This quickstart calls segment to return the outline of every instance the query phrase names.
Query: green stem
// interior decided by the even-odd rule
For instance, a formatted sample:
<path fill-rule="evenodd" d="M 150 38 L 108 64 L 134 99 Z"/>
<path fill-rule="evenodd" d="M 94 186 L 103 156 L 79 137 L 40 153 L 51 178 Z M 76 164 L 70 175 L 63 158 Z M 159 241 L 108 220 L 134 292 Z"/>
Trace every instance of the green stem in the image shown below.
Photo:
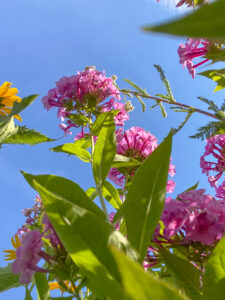
<path fill-rule="evenodd" d="M 148 95 L 142 94 L 138 92 L 134 91 L 126 90 L 121 89 L 123 90 L 119 90 L 123 93 L 124 92 L 125 94 L 128 93 L 139 96 L 143 98 L 151 99 L 157 101 L 157 102 L 161 102 L 172 105 L 176 105 L 181 107 L 186 108 L 194 112 L 200 113 L 208 116 L 217 120 L 222 121 L 223 121 L 224 123 L 225 119 L 219 117 L 215 115 L 197 108 L 193 107 L 190 106 L 179 102 L 171 102 L 168 100 L 163 99 L 161 98 L 155 97 Z"/>
<path fill-rule="evenodd" d="M 96 185 L 96 190 L 98 194 L 100 200 L 101 206 L 106 216 L 106 221 L 110 223 L 110 222 L 107 209 L 105 204 L 103 195 L 102 194 L 102 189 L 101 184 L 97 184 L 99 185 Z M 91 147 L 92 163 L 93 163 L 94 146 L 94 138 L 92 134 L 91 137 Z M 91 121 L 90 119 L 90 123 L 91 125 Z M 91 131 L 90 132 L 91 134 Z"/>

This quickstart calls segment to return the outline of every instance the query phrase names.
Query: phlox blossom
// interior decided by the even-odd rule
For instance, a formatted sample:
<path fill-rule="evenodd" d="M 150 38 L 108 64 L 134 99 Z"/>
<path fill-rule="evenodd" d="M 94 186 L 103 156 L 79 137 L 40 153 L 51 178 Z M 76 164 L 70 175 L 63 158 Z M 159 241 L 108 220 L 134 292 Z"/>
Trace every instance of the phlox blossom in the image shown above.
<path fill-rule="evenodd" d="M 117 146 L 117 154 L 118 154 L 136 159 L 138 161 L 143 162 L 158 146 L 157 142 L 157 138 L 152 134 L 139 127 L 135 126 L 123 132 L 122 129 L 117 130 L 116 134 Z M 123 186 L 125 178 L 124 174 L 120 173 L 120 171 L 112 167 L 108 176 L 110 180 L 112 180 L 116 185 Z M 173 192 L 175 187 L 175 183 L 171 178 L 167 185 L 167 192 Z M 170 164 L 169 173 L 172 177 L 175 173 L 175 165 Z M 135 173 L 135 169 L 131 168 L 128 171 L 128 175 L 133 176 Z"/>
<path fill-rule="evenodd" d="M 210 59 L 204 59 L 204 60 L 197 64 L 193 64 L 193 59 L 200 57 L 204 57 L 208 52 L 209 41 L 203 39 L 189 38 L 188 38 L 186 43 L 184 44 L 180 44 L 178 48 L 178 54 L 180 59 L 179 62 L 184 66 L 182 67 L 187 67 L 189 72 L 192 76 L 194 79 L 195 75 L 195 68 L 196 68 L 201 65 L 208 61 Z"/>
<path fill-rule="evenodd" d="M 37 264 L 41 259 L 39 255 L 40 251 L 41 251 L 44 244 L 42 240 L 42 235 L 38 230 L 34 230 L 26 233 L 21 242 L 21 246 L 16 249 L 16 258 L 12 265 L 12 268 L 13 272 L 17 274 L 20 273 L 20 282 L 26 284 L 28 284 L 31 280 L 31 279 L 38 267 L 36 266 Z"/>

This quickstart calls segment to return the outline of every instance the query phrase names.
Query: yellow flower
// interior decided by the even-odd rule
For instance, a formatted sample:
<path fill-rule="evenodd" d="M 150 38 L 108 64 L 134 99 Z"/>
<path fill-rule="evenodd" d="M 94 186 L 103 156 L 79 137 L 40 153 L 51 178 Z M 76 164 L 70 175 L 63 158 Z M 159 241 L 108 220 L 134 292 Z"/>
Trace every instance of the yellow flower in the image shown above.
<path fill-rule="evenodd" d="M 51 290 L 60 289 L 62 293 L 62 295 L 64 291 L 61 286 L 60 286 L 58 282 L 52 282 L 50 283 L 49 284 L 49 289 Z M 64 283 L 67 287 L 67 288 L 73 292 L 74 292 L 74 288 L 73 288 L 71 283 L 67 280 L 68 281 L 64 281 Z"/>
<path fill-rule="evenodd" d="M 7 116 L 11 111 L 12 105 L 13 107 L 14 102 L 21 102 L 21 98 L 15 94 L 19 93 L 18 92 L 17 88 L 10 88 L 10 87 L 12 84 L 13 83 L 5 82 L 0 86 L 0 115 Z M 18 115 L 13 116 L 20 121 L 22 121 L 21 117 Z"/>
<path fill-rule="evenodd" d="M 11 260 L 17 259 L 16 258 L 16 251 L 14 250 L 3 250 L 5 251 L 2 251 L 6 253 L 5 258 L 6 261 Z M 19 235 L 14 235 L 16 236 L 12 237 L 11 241 L 14 248 L 15 249 L 19 248 L 21 246 L 21 242 L 18 236 Z"/>

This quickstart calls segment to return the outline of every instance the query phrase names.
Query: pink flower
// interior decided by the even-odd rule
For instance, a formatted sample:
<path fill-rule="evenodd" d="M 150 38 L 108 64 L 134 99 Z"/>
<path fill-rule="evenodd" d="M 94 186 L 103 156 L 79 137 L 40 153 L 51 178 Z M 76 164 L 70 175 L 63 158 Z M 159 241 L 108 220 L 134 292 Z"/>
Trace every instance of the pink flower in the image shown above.
<path fill-rule="evenodd" d="M 128 120 L 129 120 L 129 115 L 125 108 L 125 105 L 122 103 L 118 103 L 120 102 L 113 100 L 115 99 L 109 99 L 111 100 L 103 105 L 102 106 L 102 111 L 105 112 L 113 110 L 111 109 L 120 110 L 116 116 L 114 117 L 115 125 L 118 126 L 124 126 L 124 122 Z"/>
<path fill-rule="evenodd" d="M 12 271 L 17 274 L 20 273 L 20 282 L 26 284 L 28 284 L 31 280 L 31 279 L 38 267 L 35 265 L 40 261 L 41 257 L 40 258 L 39 254 L 44 244 L 41 238 L 42 238 L 42 234 L 38 231 L 35 230 L 27 232 L 22 240 L 21 245 L 20 247 L 16 249 L 16 258 L 12 265 Z"/>
<path fill-rule="evenodd" d="M 139 161 L 144 161 L 145 158 L 152 153 L 157 146 L 157 141 L 156 137 L 143 129 L 139 127 L 133 127 L 123 133 L 122 130 L 117 130 L 116 134 L 117 144 L 117 154 L 123 155 L 129 157 L 131 157 Z M 115 183 L 120 186 L 122 186 L 124 182 L 125 176 L 116 169 L 112 168 L 109 173 L 108 177 Z M 130 175 L 134 175 L 134 173 Z"/>
<path fill-rule="evenodd" d="M 163 238 L 169 239 L 180 231 L 182 231 L 184 238 L 183 242 L 187 243 L 192 242 L 199 242 L 206 245 L 211 245 L 220 239 L 225 233 L 225 203 L 210 196 L 204 194 L 205 190 L 201 189 L 199 190 L 191 190 L 178 195 L 179 200 L 167 199 L 165 205 L 161 219 L 165 227 L 163 233 Z M 159 226 L 155 232 L 156 238 L 159 233 Z"/>
<path fill-rule="evenodd" d="M 204 173 L 208 176 L 210 171 L 216 172 L 216 176 L 210 176 L 209 175 L 208 180 L 211 186 L 216 188 L 217 186 L 217 182 L 221 177 L 224 171 L 225 167 L 225 134 L 219 134 L 221 135 L 217 135 L 213 136 L 207 140 L 207 145 L 206 145 L 204 154 L 201 156 L 200 161 L 200 166 L 202 169 L 202 173 Z M 206 156 L 210 156 L 216 161 L 206 161 Z"/>
<path fill-rule="evenodd" d="M 171 238 L 173 236 L 180 230 L 181 230 L 184 223 L 189 215 L 189 213 L 184 204 L 180 201 L 174 200 L 170 197 L 169 196 L 166 200 L 165 205 L 161 219 L 165 227 L 163 232 L 163 236 L 167 239 Z"/>
<path fill-rule="evenodd" d="M 211 245 L 216 241 L 221 238 L 224 233 L 224 226 L 220 224 L 218 224 L 217 219 L 217 218 L 208 212 L 204 211 L 199 213 L 197 212 L 191 213 L 193 214 L 193 218 L 190 217 L 186 227 L 186 240 L 197 241 L 201 242 L 203 244 L 207 245 Z"/>
<path fill-rule="evenodd" d="M 58 107 L 58 117 L 63 121 L 69 117 L 72 113 L 76 112 L 81 115 L 96 117 L 100 113 L 106 108 L 109 110 L 116 109 L 120 109 L 120 111 L 115 118 L 116 125 L 120 126 L 124 126 L 124 121 L 129 119 L 128 113 L 126 112 L 123 104 L 114 100 L 120 100 L 120 93 L 114 83 L 115 79 L 116 78 L 106 77 L 104 72 L 97 71 L 94 67 L 88 67 L 83 71 L 69 77 L 66 76 L 57 81 L 54 89 L 49 90 L 48 95 L 42 98 L 43 105 L 48 110 L 54 107 Z M 69 129 L 72 127 L 80 127 L 70 120 L 66 120 L 66 124 L 60 124 L 60 128 L 64 130 L 65 134 L 70 133 Z M 110 96 L 109 102 L 105 103 L 103 102 Z"/>
<path fill-rule="evenodd" d="M 139 127 L 133 127 L 124 132 L 120 129 L 116 131 L 117 147 L 117 154 L 133 158 L 141 162 L 143 162 L 157 147 L 157 138 L 150 133 Z M 108 178 L 118 185 L 122 187 L 125 179 L 125 175 L 120 173 L 120 171 L 114 168 L 112 168 L 109 173 Z M 167 184 L 167 192 L 172 193 L 175 187 L 175 182 L 170 179 Z M 175 166 L 170 163 L 169 171 L 168 173 L 173 177 L 175 173 Z M 134 176 L 136 169 L 134 168 L 129 168 L 128 172 L 130 176 Z"/>
<path fill-rule="evenodd" d="M 194 79 L 195 75 L 195 68 L 201 65 L 209 60 L 210 59 L 205 59 L 199 63 L 194 65 L 193 63 L 193 59 L 199 57 L 203 57 L 207 54 L 208 50 L 209 43 L 208 41 L 203 39 L 199 39 L 189 38 L 185 44 L 186 45 L 182 44 L 178 47 L 178 53 L 180 58 L 179 62 L 183 65 L 183 67 L 187 66 L 189 72 L 192 76 Z"/>
<path fill-rule="evenodd" d="M 174 189 L 175 189 L 176 183 L 171 179 L 170 178 L 167 182 L 166 191 L 168 193 L 173 193 Z"/>
<path fill-rule="evenodd" d="M 63 248 L 63 246 L 59 238 L 50 222 L 48 216 L 45 214 L 42 220 L 42 224 L 44 224 L 44 228 L 45 238 L 49 239 L 52 246 L 56 248 L 59 246 Z"/>

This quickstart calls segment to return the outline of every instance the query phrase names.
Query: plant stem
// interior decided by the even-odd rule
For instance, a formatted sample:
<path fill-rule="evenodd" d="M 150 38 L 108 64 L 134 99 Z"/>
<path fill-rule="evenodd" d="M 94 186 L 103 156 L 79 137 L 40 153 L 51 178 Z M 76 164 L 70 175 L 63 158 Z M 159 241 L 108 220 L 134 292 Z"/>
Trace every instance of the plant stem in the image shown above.
<path fill-rule="evenodd" d="M 197 112 L 203 114 L 220 121 L 224 121 L 225 123 L 225 119 L 223 119 L 215 115 L 205 111 L 188 105 L 178 102 L 171 102 L 168 100 L 167 100 L 160 98 L 148 95 L 145 95 L 138 92 L 127 90 L 122 90 L 124 89 L 120 90 L 123 94 L 123 92 L 133 94 L 139 96 L 143 98 L 151 99 L 157 101 L 157 102 L 161 102 L 172 105 L 176 105 L 181 107 L 186 108 L 194 112 Z"/>
<path fill-rule="evenodd" d="M 100 185 L 97 185 L 96 187 L 98 194 L 101 204 L 103 210 L 106 216 L 106 218 L 107 222 L 111 223 L 110 222 L 109 217 L 105 203 L 104 198 L 102 194 L 102 190 Z"/>
<path fill-rule="evenodd" d="M 105 204 L 103 194 L 102 196 L 102 192 L 101 183 L 100 185 L 96 185 L 96 190 L 98 194 L 102 208 L 106 216 L 106 221 L 110 223 L 110 222 L 107 209 Z M 94 146 L 94 138 L 92 134 L 91 137 L 91 147 L 92 163 L 93 163 Z"/>

